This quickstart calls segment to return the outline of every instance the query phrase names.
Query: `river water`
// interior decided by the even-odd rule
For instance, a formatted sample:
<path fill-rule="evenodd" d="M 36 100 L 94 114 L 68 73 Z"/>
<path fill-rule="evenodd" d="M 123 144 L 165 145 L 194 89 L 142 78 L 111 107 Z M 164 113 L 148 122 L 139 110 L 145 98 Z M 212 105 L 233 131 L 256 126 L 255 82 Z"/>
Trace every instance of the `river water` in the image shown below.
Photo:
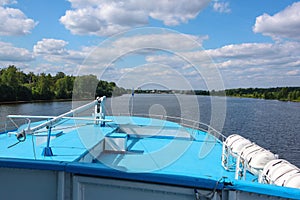
<path fill-rule="evenodd" d="M 118 115 L 124 113 L 165 115 L 198 120 L 207 124 L 216 125 L 216 129 L 227 136 L 234 133 L 237 133 L 249 139 L 259 145 L 279 155 L 279 157 L 287 160 L 300 167 L 300 103 L 269 100 L 241 98 L 200 96 L 184 95 L 160 94 L 136 94 L 133 98 L 128 95 L 107 99 L 106 106 L 108 115 Z M 85 102 L 75 102 L 69 101 L 67 102 L 52 102 L 34 103 L 12 104 L 0 105 L 0 118 L 1 122 L 0 127 L 3 131 L 5 121 L 8 114 L 40 115 L 47 115 L 49 116 L 58 115 L 68 111 L 73 108 Z M 93 112 L 90 109 L 89 113 Z"/>

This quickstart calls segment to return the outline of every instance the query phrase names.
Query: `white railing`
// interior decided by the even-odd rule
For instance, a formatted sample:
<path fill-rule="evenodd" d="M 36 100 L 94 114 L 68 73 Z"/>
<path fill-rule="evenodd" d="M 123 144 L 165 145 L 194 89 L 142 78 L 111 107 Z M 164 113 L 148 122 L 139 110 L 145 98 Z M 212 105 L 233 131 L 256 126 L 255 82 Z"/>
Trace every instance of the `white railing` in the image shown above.
<path fill-rule="evenodd" d="M 6 132 L 17 130 L 21 125 L 26 124 L 28 123 L 28 119 L 16 119 L 6 118 L 4 119 L 3 117 L 3 121 L 0 121 L 0 133 L 8 133 Z"/>
<path fill-rule="evenodd" d="M 202 122 L 194 121 L 196 120 L 187 119 L 180 117 L 170 116 L 151 114 L 138 114 L 122 113 L 117 114 L 120 116 L 127 116 L 140 117 L 153 118 L 170 121 L 175 122 L 185 127 L 186 127 L 202 131 L 206 132 L 210 134 L 216 138 L 223 142 L 224 141 L 226 140 L 226 136 L 221 133 L 209 125 Z"/>

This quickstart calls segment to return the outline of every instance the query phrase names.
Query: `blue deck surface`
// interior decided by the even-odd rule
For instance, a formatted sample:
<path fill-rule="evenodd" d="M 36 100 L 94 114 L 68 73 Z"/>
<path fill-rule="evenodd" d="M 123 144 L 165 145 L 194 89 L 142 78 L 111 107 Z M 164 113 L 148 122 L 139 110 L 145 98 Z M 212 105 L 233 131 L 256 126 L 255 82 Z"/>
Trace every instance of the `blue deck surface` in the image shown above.
<path fill-rule="evenodd" d="M 110 133 L 116 129 L 104 127 L 100 129 L 95 128 L 93 124 L 84 126 L 74 129 L 73 127 L 75 122 L 72 120 L 70 120 L 64 124 L 63 134 L 61 131 L 55 131 L 53 128 L 53 135 L 55 139 L 51 139 L 50 145 L 52 149 L 54 156 L 50 157 L 42 155 L 43 150 L 46 145 L 47 135 L 47 130 L 42 131 L 39 136 L 28 135 L 25 141 L 11 147 L 9 147 L 17 142 L 15 135 L 8 136 L 8 134 L 4 134 L 0 135 L 0 157 L 5 158 L 33 159 L 36 160 L 45 160 L 66 161 L 71 162 L 76 160 L 85 153 L 91 148 L 104 138 L 104 135 Z M 44 135 L 44 142 L 40 144 L 37 143 Z M 56 132 L 60 133 L 58 137 L 55 137 Z M 32 126 L 39 124 L 40 123 L 33 123 Z M 84 137 L 85 133 L 88 133 L 87 137 Z M 65 128 L 71 126 L 72 128 Z"/>
<path fill-rule="evenodd" d="M 248 173 L 246 181 L 234 180 L 234 173 L 224 170 L 221 164 L 222 142 L 202 131 L 192 129 L 183 127 L 176 123 L 162 120 L 137 117 L 107 117 L 107 119 L 112 119 L 114 122 L 107 122 L 105 127 L 96 126 L 89 121 L 81 121 L 68 120 L 53 128 L 52 133 L 52 139 L 50 143 L 54 156 L 43 156 L 42 152 L 46 144 L 46 139 L 45 141 L 36 138 L 45 137 L 46 128 L 40 134 L 45 136 L 36 136 L 28 135 L 25 141 L 13 146 L 17 141 L 14 135 L 0 134 L 0 166 L 41 169 L 63 170 L 68 172 L 98 176 L 120 178 L 193 187 L 225 189 L 225 188 L 278 196 L 286 198 L 293 198 L 300 199 L 300 193 L 298 189 L 287 188 L 270 185 L 261 184 L 254 182 L 256 177 Z M 108 135 L 118 138 L 123 138 L 127 134 L 128 135 L 127 148 L 127 152 L 108 152 L 104 151 L 92 162 L 78 162 L 84 156 Z M 43 122 L 37 122 L 30 125 L 32 127 Z M 148 135 L 150 131 L 155 132 L 153 135 Z M 193 134 L 193 138 L 185 136 Z M 129 126 L 133 124 L 138 126 Z"/>

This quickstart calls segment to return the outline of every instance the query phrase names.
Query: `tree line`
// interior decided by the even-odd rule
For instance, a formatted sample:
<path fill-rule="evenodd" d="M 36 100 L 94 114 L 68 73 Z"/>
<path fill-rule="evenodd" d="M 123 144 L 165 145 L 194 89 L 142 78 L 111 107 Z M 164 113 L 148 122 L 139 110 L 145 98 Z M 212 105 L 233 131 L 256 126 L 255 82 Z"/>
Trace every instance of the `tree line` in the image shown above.
<path fill-rule="evenodd" d="M 54 76 L 45 73 L 35 74 L 33 72 L 25 73 L 13 65 L 9 66 L 10 67 L 0 69 L 0 102 L 17 101 L 45 100 L 64 99 L 71 99 L 74 94 L 79 98 L 87 98 L 93 96 L 105 96 L 109 97 L 113 95 L 121 95 L 127 91 L 123 88 L 119 87 L 113 82 L 109 82 L 97 79 L 96 75 L 71 76 L 66 74 L 62 72 L 59 72 Z"/>
<path fill-rule="evenodd" d="M 285 101 L 296 101 L 300 102 L 300 87 L 277 87 L 275 88 L 245 88 L 229 89 L 217 91 L 213 90 L 212 91 L 202 90 L 140 90 L 142 89 L 135 90 L 135 93 L 145 93 L 168 94 L 176 94 L 197 95 L 202 95 L 209 96 L 207 95 L 216 96 L 230 96 L 239 97 L 254 98 L 269 99 Z"/>
<path fill-rule="evenodd" d="M 105 96 L 109 97 L 114 96 L 118 96 L 127 93 L 131 93 L 130 89 L 126 89 L 119 87 L 113 82 L 109 82 L 97 79 L 96 75 L 71 76 L 59 71 L 55 76 L 43 73 L 39 74 L 34 74 L 33 72 L 25 73 L 13 65 L 9 66 L 9 67 L 0 69 L 0 102 L 17 101 L 45 100 L 66 99 L 71 99 L 75 95 L 76 99 L 83 99 L 98 96 Z M 222 96 L 226 95 L 229 96 L 253 98 L 274 99 L 285 101 L 300 101 L 300 87 L 278 87 L 274 88 L 248 88 L 226 89 L 225 91 L 185 90 L 186 91 L 178 90 L 142 90 L 140 89 L 134 91 L 137 93 L 175 93 L 186 94 L 207 95 Z"/>
<path fill-rule="evenodd" d="M 243 97 L 252 98 L 272 99 L 276 100 L 287 101 L 300 101 L 300 87 L 277 87 L 275 88 L 246 88 L 230 89 L 226 89 L 225 92 L 227 96 Z M 219 91 L 213 91 L 212 90 L 211 95 L 218 95 Z"/>

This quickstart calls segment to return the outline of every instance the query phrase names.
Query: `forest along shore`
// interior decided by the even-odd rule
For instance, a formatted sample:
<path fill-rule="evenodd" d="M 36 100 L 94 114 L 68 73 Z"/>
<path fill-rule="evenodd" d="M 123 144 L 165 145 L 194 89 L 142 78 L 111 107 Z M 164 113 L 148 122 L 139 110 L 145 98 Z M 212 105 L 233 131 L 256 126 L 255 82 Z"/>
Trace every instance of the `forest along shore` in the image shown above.
<path fill-rule="evenodd" d="M 54 102 L 63 102 L 72 101 L 72 99 L 53 99 L 51 100 L 39 100 L 23 101 L 5 101 L 0 102 L 0 105 L 18 104 L 33 103 L 39 103 Z"/>
<path fill-rule="evenodd" d="M 130 94 L 132 89 L 126 89 L 119 87 L 113 82 L 109 82 L 97 79 L 95 75 L 72 76 L 59 72 L 54 76 L 45 73 L 35 74 L 33 72 L 25 73 L 13 65 L 12 65 L 7 68 L 0 69 L 0 104 L 22 103 L 26 103 L 46 101 L 66 101 L 72 99 L 73 95 L 83 100 L 92 96 L 105 96 L 109 97 L 114 96 L 119 96 L 126 93 Z M 134 93 L 156 93 L 208 95 L 215 96 L 225 96 L 248 98 L 273 99 L 276 100 L 300 102 L 300 87 L 277 87 L 275 88 L 249 88 L 227 89 L 222 91 L 190 90 L 148 90 L 136 89 Z M 95 88 L 91 87 L 93 84 Z"/>
<path fill-rule="evenodd" d="M 289 101 L 300 102 L 300 87 L 278 87 L 274 88 L 247 88 L 229 89 L 225 90 L 226 96 L 240 97 L 251 98 L 267 99 L 285 101 Z M 212 91 L 211 95 L 214 95 Z M 217 96 L 217 91 L 216 94 Z"/>
<path fill-rule="evenodd" d="M 287 101 L 300 102 L 300 87 L 277 87 L 275 88 L 248 88 L 228 89 L 220 91 L 211 90 L 213 91 L 199 90 L 143 90 L 139 89 L 135 90 L 135 93 L 150 94 L 184 94 L 189 95 L 218 96 L 225 96 L 245 98 L 249 98 L 268 99 L 274 100 Z"/>
<path fill-rule="evenodd" d="M 117 96 L 125 93 L 127 91 L 123 88 L 119 87 L 113 82 L 109 82 L 97 79 L 96 75 L 71 76 L 67 75 L 62 72 L 58 72 L 54 77 L 50 74 L 40 73 L 42 74 L 35 74 L 31 72 L 27 74 L 22 71 L 14 66 L 12 65 L 7 68 L 0 69 L 0 102 L 27 102 L 45 100 L 45 101 L 58 100 L 65 100 L 72 99 L 72 96 L 75 94 L 82 99 L 90 97 L 91 95 L 100 96 L 105 96 L 109 97 L 113 95 Z M 97 88 L 92 88 L 93 84 Z"/>

